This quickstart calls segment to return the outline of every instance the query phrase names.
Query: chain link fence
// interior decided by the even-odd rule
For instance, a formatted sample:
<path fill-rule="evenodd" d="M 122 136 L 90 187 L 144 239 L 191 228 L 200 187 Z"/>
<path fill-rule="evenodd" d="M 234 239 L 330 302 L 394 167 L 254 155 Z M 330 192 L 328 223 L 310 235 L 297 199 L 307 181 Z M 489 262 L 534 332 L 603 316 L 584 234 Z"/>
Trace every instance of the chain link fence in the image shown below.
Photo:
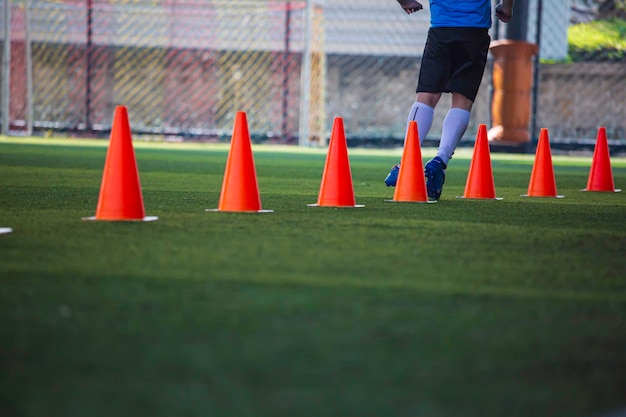
<path fill-rule="evenodd" d="M 324 146 L 335 116 L 343 117 L 349 143 L 364 146 L 402 146 L 407 113 L 415 97 L 417 77 L 430 17 L 426 1 L 425 10 L 407 17 L 394 0 L 325 0 L 279 1 L 257 0 L 3 0 L 0 12 L 0 35 L 2 39 L 2 106 L 0 110 L 3 132 L 14 135 L 62 132 L 83 136 L 103 135 L 109 130 L 115 105 L 127 105 L 132 128 L 136 135 L 162 135 L 170 140 L 229 140 L 236 111 L 247 111 L 253 141 Z M 579 22 L 604 19 L 597 2 L 569 0 L 528 1 L 526 39 L 539 45 L 539 55 L 534 57 L 530 135 L 535 140 L 541 127 L 549 128 L 551 142 L 577 145 L 594 142 L 598 126 L 605 126 L 611 143 L 625 145 L 626 59 L 618 54 L 607 60 L 604 51 L 573 51 L 568 42 L 568 31 Z M 492 125 L 493 85 L 493 60 L 489 61 L 464 142 L 472 142 L 479 123 Z M 436 141 L 450 98 L 444 95 L 427 140 Z M 492 39 L 506 39 L 507 25 L 493 23 Z"/>
<path fill-rule="evenodd" d="M 626 36 L 626 3 L 622 0 L 609 1 L 605 0 L 543 1 L 538 10 L 536 0 L 532 4 L 529 20 L 535 24 L 529 27 L 529 38 L 538 41 L 541 47 L 537 69 L 535 128 L 548 127 L 550 132 L 550 137 L 563 144 L 590 146 L 595 143 L 598 126 L 605 126 L 610 144 L 622 146 L 626 145 Z M 621 22 L 625 25 L 622 32 L 615 35 L 623 40 L 621 45 L 592 46 L 588 49 L 580 49 L 571 40 L 573 33 L 591 22 L 602 24 L 606 22 Z M 595 33 L 587 38 L 597 37 L 599 33 Z"/>

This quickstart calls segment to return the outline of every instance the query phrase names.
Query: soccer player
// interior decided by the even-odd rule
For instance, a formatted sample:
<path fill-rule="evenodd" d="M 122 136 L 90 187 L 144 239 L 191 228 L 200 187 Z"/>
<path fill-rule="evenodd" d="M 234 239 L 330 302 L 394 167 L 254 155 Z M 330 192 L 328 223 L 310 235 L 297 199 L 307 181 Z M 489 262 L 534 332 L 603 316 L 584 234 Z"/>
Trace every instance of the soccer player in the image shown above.
<path fill-rule="evenodd" d="M 452 103 L 443 122 L 441 136 L 436 156 L 425 164 L 425 173 L 428 197 L 432 200 L 438 200 L 441 195 L 445 177 L 445 170 L 469 123 L 471 110 L 481 82 L 485 67 L 491 39 L 488 31 L 492 24 L 491 7 L 491 0 L 430 0 L 430 25 L 422 58 L 417 87 L 417 96 L 408 115 L 407 126 L 413 120 L 417 121 L 420 143 L 424 140 L 432 126 L 434 110 L 443 92 L 452 93 Z M 496 18 L 505 23 L 511 20 L 514 0 L 504 0 L 495 7 Z M 396 0 L 408 15 L 424 8 L 418 1 L 408 0 Z M 394 165 L 384 182 L 388 186 L 395 186 L 400 166 Z"/>

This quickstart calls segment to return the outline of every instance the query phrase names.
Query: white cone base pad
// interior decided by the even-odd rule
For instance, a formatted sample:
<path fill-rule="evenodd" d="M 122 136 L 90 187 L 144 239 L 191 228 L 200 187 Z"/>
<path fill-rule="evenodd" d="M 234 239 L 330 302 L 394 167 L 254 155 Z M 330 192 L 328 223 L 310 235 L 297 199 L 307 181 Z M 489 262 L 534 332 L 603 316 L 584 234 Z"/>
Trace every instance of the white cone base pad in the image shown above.
<path fill-rule="evenodd" d="M 433 204 L 438 202 L 436 200 L 418 201 L 412 201 L 394 200 L 384 200 L 385 202 L 402 203 L 422 204 L 426 203 L 427 204 Z"/>
<path fill-rule="evenodd" d="M 308 207 L 318 207 L 337 208 L 360 208 L 365 207 L 364 205 L 344 206 L 324 205 L 320 205 L 316 203 L 312 204 L 307 204 Z"/>
<path fill-rule="evenodd" d="M 495 200 L 499 201 L 504 199 L 502 197 L 488 198 L 477 198 L 461 196 L 460 196 L 455 197 L 458 199 L 475 200 Z"/>
<path fill-rule="evenodd" d="M 248 211 L 240 210 L 242 211 L 230 210 L 210 209 L 205 209 L 206 212 L 219 212 L 238 213 L 270 213 L 275 212 L 272 210 L 256 210 Z"/>
<path fill-rule="evenodd" d="M 521 195 L 521 197 L 536 198 L 565 198 L 565 196 L 564 195 L 548 196 L 531 196 L 527 194 L 523 194 L 525 195 Z"/>
<path fill-rule="evenodd" d="M 617 193 L 622 191 L 621 189 L 607 190 L 606 191 L 602 190 L 596 190 L 582 189 L 579 191 L 586 192 L 596 192 L 613 193 Z"/>
<path fill-rule="evenodd" d="M 8 227 L 0 227 L 0 234 L 5 234 L 14 232 L 13 231 L 13 229 Z"/>
<path fill-rule="evenodd" d="M 98 221 L 119 222 L 147 222 L 154 221 L 158 220 L 158 216 L 147 216 L 141 219 L 98 219 L 94 216 L 90 217 L 85 217 L 81 220 L 90 221 Z"/>

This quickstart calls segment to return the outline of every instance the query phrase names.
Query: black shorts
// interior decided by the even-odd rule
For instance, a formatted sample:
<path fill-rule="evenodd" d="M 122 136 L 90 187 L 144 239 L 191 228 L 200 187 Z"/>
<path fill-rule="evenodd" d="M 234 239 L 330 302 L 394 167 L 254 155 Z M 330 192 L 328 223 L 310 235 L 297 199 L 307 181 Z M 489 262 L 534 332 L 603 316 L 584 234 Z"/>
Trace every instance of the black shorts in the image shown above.
<path fill-rule="evenodd" d="M 490 37 L 488 29 L 478 28 L 462 28 L 441 27 L 429 29 L 420 69 L 418 84 L 416 92 L 440 93 L 445 92 L 459 93 L 471 100 L 474 101 L 479 89 L 485 69 L 490 42 Z"/>

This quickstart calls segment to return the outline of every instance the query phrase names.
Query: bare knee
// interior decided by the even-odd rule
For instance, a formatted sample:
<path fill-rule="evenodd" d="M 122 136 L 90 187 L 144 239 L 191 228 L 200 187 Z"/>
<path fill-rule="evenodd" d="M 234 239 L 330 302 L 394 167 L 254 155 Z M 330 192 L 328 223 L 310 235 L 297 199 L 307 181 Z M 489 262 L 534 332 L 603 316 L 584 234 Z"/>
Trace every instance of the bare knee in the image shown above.
<path fill-rule="evenodd" d="M 467 111 L 471 111 L 473 105 L 473 101 L 461 94 L 457 93 L 453 93 L 452 96 L 452 100 L 451 107 L 455 108 L 459 108 Z"/>
<path fill-rule="evenodd" d="M 427 105 L 434 108 L 436 106 L 440 99 L 442 94 L 440 93 L 436 93 L 421 92 L 417 93 L 416 101 Z"/>

